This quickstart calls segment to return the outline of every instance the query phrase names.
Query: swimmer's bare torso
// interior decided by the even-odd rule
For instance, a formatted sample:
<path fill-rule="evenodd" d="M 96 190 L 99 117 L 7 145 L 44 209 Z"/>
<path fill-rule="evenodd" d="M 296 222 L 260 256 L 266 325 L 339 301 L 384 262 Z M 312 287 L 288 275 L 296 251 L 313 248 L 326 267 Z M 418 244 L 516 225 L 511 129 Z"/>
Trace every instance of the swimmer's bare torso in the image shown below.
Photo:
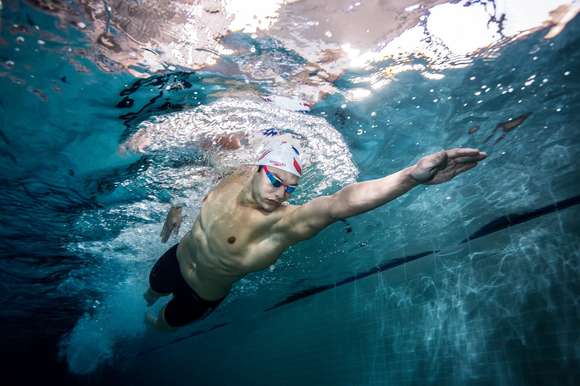
<path fill-rule="evenodd" d="M 270 212 L 242 204 L 240 200 L 240 193 L 255 171 L 256 167 L 243 167 L 223 179 L 203 200 L 200 212 L 191 229 L 180 241 L 177 251 L 177 256 L 182 274 L 187 283 L 202 297 L 208 300 L 216 300 L 225 297 L 234 283 L 248 273 L 261 270 L 273 264 L 279 256 L 290 244 L 287 239 L 272 230 L 291 206 L 284 204 Z"/>

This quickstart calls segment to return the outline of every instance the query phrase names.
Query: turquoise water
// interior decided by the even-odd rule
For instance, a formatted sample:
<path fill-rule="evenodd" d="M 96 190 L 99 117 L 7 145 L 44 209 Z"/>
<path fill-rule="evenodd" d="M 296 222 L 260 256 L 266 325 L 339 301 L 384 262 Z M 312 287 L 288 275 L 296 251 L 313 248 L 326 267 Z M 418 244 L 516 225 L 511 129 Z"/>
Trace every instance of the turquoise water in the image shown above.
<path fill-rule="evenodd" d="M 577 382 L 580 356 L 579 343 L 580 185 L 579 170 L 580 25 L 576 17 L 554 39 L 545 39 L 546 28 L 517 39 L 503 39 L 491 55 L 475 56 L 463 66 L 438 67 L 420 55 L 402 60 L 386 59 L 361 69 L 349 68 L 330 82 L 335 90 L 314 101 L 278 99 L 280 79 L 292 80 L 308 60 L 270 36 L 235 33 L 225 39 L 239 54 L 222 57 L 217 65 L 195 71 L 175 64 L 156 74 L 140 67 L 142 78 L 120 68 L 110 73 L 111 59 L 100 55 L 81 28 L 25 3 L 4 3 L 2 11 L 0 149 L 0 210 L 3 362 L 13 371 L 33 359 L 42 371 L 14 375 L 79 384 L 320 385 L 571 385 Z M 290 248 L 272 268 L 245 277 L 211 317 L 169 335 L 147 331 L 143 322 L 145 306 L 141 296 L 150 267 L 177 237 L 162 245 L 158 235 L 172 197 L 182 197 L 192 202 L 180 237 L 192 223 L 200 201 L 225 168 L 249 160 L 251 149 L 228 153 L 208 151 L 199 145 L 204 137 L 240 129 L 251 131 L 273 126 L 286 128 L 300 135 L 309 166 L 293 203 L 300 204 L 320 194 L 331 194 L 347 183 L 377 178 L 399 170 L 442 148 L 476 147 L 490 154 L 477 168 L 444 185 L 420 187 L 374 211 L 334 224 L 314 238 Z M 142 152 L 118 149 L 147 129 L 150 142 Z M 362 85 L 374 91 L 362 100 L 348 96 Z M 276 77 L 238 71 L 247 65 Z M 390 82 L 382 88 L 371 88 L 382 76 Z M 411 65 L 407 71 L 395 72 L 394 66 Z M 439 76 L 425 76 L 426 67 Z M 521 117 L 520 125 L 505 123 Z"/>

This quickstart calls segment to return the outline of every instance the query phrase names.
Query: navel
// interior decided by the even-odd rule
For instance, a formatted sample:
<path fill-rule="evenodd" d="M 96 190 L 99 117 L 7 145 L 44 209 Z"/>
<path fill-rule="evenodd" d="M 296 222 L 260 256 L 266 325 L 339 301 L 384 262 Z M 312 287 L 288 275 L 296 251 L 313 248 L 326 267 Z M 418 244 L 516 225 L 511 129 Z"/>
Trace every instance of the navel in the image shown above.
<path fill-rule="evenodd" d="M 229 241 L 227 242 L 231 244 L 235 243 L 236 239 L 234 236 L 230 236 L 232 237 L 229 237 L 227 241 Z"/>

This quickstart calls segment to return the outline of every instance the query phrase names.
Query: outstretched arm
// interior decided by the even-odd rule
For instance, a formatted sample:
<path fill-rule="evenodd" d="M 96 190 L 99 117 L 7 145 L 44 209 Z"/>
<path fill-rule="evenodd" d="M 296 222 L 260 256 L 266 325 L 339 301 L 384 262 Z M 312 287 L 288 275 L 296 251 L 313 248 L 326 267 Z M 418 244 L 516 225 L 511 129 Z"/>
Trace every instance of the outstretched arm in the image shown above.
<path fill-rule="evenodd" d="M 440 152 L 424 157 L 416 164 L 400 171 L 382 178 L 351 184 L 330 196 L 319 197 L 301 206 L 290 207 L 288 215 L 283 218 L 279 225 L 279 230 L 290 243 L 296 242 L 313 237 L 321 230 L 335 221 L 363 213 L 378 207 L 400 196 L 419 184 L 439 184 L 450 180 L 459 174 L 476 166 L 478 162 L 486 158 L 487 154 L 476 149 L 462 148 L 457 148 Z"/>

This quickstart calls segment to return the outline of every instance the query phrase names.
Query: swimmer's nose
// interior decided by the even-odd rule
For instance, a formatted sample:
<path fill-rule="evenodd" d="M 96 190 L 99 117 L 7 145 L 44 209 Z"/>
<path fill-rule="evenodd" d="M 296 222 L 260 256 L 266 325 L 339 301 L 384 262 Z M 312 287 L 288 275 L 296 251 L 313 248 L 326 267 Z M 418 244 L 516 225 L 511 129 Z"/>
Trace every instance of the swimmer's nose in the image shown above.
<path fill-rule="evenodd" d="M 277 201 L 281 202 L 285 194 L 285 187 L 283 186 L 281 186 L 277 188 L 275 192 L 275 196 L 277 200 Z"/>

